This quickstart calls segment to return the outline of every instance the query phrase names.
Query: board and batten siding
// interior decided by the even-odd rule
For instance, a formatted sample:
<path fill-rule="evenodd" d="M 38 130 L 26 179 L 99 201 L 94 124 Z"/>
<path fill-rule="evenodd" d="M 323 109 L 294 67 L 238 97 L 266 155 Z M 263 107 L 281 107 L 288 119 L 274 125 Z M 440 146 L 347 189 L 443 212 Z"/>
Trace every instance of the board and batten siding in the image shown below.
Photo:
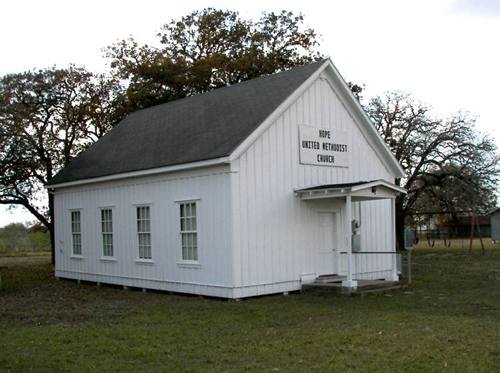
<path fill-rule="evenodd" d="M 193 293 L 212 296 L 231 297 L 233 284 L 231 238 L 230 176 L 228 165 L 210 168 L 123 180 L 57 190 L 55 196 L 56 276 L 135 287 L 139 287 Z M 179 211 L 178 200 L 197 200 L 199 267 L 180 264 L 181 254 Z M 151 218 L 152 263 L 138 263 L 138 246 L 136 216 L 137 205 L 150 205 Z M 113 236 L 114 260 L 102 260 L 102 241 L 100 207 L 113 209 Z M 82 258 L 72 258 L 72 247 L 70 210 L 81 210 Z"/>
<path fill-rule="evenodd" d="M 293 190 L 317 185 L 343 183 L 364 180 L 383 179 L 394 183 L 394 177 L 379 158 L 359 129 L 326 75 L 322 75 L 291 105 L 281 115 L 239 158 L 231 163 L 233 222 L 234 268 L 235 294 L 241 297 L 296 289 L 300 289 L 300 277 L 317 274 L 318 258 L 315 252 L 318 242 L 318 211 L 338 208 L 343 219 L 343 204 L 338 201 L 314 203 L 298 200 Z M 299 125 L 346 130 L 350 139 L 352 158 L 350 168 L 304 165 L 299 163 Z M 362 228 L 362 251 L 388 251 L 393 249 L 394 239 L 392 232 L 391 209 L 391 200 L 361 202 Z M 368 260 L 357 257 L 358 278 L 379 278 L 389 275 L 391 263 L 390 258 L 378 254 Z M 355 206 L 352 213 L 357 214 Z"/>

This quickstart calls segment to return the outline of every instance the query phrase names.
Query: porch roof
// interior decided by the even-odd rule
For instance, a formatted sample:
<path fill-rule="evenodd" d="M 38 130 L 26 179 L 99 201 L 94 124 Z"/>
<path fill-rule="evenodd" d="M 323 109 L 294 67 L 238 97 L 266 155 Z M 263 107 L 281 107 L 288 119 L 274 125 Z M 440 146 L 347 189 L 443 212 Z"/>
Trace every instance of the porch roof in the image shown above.
<path fill-rule="evenodd" d="M 382 180 L 374 180 L 372 181 L 361 181 L 349 183 L 319 185 L 295 190 L 295 194 L 304 200 L 340 198 L 350 195 L 353 201 L 373 200 L 382 199 L 395 198 L 400 193 L 406 194 L 406 190 L 403 188 L 392 183 Z"/>

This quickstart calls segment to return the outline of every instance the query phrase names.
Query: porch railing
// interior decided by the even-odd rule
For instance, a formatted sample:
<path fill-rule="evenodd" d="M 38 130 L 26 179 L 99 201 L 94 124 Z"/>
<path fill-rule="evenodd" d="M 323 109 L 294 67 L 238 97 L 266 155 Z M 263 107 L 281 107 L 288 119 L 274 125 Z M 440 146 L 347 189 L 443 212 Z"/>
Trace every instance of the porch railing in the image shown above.
<path fill-rule="evenodd" d="M 360 251 L 356 252 L 352 252 L 353 268 L 353 279 L 368 279 L 385 278 L 390 277 L 394 279 L 401 273 L 401 257 L 399 253 L 392 251 Z M 341 273 L 347 273 L 347 251 L 341 251 L 340 254 L 342 254 L 345 259 L 341 260 Z"/>

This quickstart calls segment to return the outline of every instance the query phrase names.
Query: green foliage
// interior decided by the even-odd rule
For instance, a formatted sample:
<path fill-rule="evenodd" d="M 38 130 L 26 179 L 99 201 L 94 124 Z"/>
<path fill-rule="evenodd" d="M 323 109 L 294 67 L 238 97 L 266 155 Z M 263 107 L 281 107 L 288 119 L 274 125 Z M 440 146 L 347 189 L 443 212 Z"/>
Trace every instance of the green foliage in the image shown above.
<path fill-rule="evenodd" d="M 237 12 L 209 8 L 194 12 L 164 25 L 158 35 L 160 47 L 139 44 L 132 37 L 105 48 L 105 54 L 109 58 L 113 76 L 122 81 L 125 91 L 119 101 L 124 113 L 236 83 L 310 62 L 321 57 L 315 48 L 319 45 L 317 33 L 312 29 L 304 27 L 304 16 L 285 11 L 278 13 L 264 13 L 257 22 L 241 18 Z"/>
<path fill-rule="evenodd" d="M 16 253 L 50 251 L 50 236 L 47 230 L 34 229 L 30 228 L 23 224 L 19 223 L 12 223 L 0 229 L 0 255 L 4 254 L 11 255 Z"/>
<path fill-rule="evenodd" d="M 0 204 L 11 206 L 22 205 L 30 212 L 48 229 L 52 229 L 52 196 L 47 196 L 43 187 L 60 169 L 66 165 L 79 153 L 107 131 L 116 115 L 113 104 L 117 86 L 114 81 L 71 65 L 65 69 L 52 68 L 7 75 L 0 78 Z"/>
<path fill-rule="evenodd" d="M 359 298 L 348 298 L 319 293 L 284 296 L 277 295 L 232 302 L 162 293 L 131 291 L 53 280 L 51 266 L 33 258 L 0 262 L 5 288 L 0 294 L 0 370 L 13 371 L 194 371 L 411 371 L 420 372 L 449 370 L 463 372 L 496 371 L 500 360 L 500 276 L 499 269 L 500 249 L 488 249 L 486 256 L 457 249 L 417 250 L 414 255 L 414 287 L 388 296 L 376 295 Z"/>
<path fill-rule="evenodd" d="M 26 248 L 28 241 L 28 231 L 27 227 L 23 224 L 19 223 L 12 223 L 0 229 L 0 250 L 7 251 L 18 251 L 22 248 Z"/>

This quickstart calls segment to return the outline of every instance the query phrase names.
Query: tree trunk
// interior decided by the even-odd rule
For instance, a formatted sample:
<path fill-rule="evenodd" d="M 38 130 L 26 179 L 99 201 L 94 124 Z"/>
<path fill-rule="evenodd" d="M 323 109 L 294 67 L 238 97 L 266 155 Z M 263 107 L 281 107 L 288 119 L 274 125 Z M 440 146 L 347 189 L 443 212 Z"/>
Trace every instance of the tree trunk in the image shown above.
<path fill-rule="evenodd" d="M 396 249 L 399 251 L 404 250 L 405 246 L 405 240 L 404 233 L 406 216 L 406 212 L 403 206 L 403 199 L 398 197 L 395 204 L 396 216 Z"/>
<path fill-rule="evenodd" d="M 54 195 L 49 190 L 48 194 L 49 216 L 50 221 L 48 227 L 50 235 L 51 249 L 51 262 L 54 266 L 55 262 L 55 245 L 54 224 Z"/>
<path fill-rule="evenodd" d="M 451 215 L 453 227 L 452 226 L 453 235 L 449 237 L 452 238 L 457 238 L 461 236 L 461 232 L 459 230 L 459 226 L 460 224 L 458 215 L 456 212 L 452 212 Z"/>

